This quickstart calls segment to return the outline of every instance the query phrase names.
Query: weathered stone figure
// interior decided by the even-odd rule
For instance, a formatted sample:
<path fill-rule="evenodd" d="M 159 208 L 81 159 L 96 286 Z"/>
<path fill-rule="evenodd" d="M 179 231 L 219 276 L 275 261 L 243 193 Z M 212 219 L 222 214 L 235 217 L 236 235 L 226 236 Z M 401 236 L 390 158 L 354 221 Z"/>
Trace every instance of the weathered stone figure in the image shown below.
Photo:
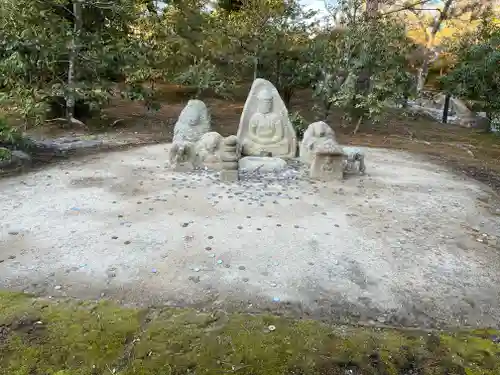
<path fill-rule="evenodd" d="M 311 164 L 314 153 L 315 148 L 319 147 L 327 140 L 337 144 L 334 132 L 329 125 L 322 121 L 318 121 L 310 124 L 304 134 L 302 142 L 300 144 L 300 158 L 304 163 Z"/>
<path fill-rule="evenodd" d="M 343 151 L 346 156 L 344 163 L 344 172 L 349 173 L 355 173 L 360 172 L 358 173 L 365 174 L 366 168 L 364 159 L 365 157 L 363 152 L 361 149 L 354 147 L 343 147 Z"/>
<path fill-rule="evenodd" d="M 195 161 L 196 155 L 195 150 L 195 146 L 192 142 L 184 141 L 178 141 L 173 143 L 170 149 L 169 154 L 169 163 L 171 167 L 176 168 L 186 168 L 184 167 L 193 168 L 195 165 Z M 186 164 L 191 164 L 187 167 Z"/>
<path fill-rule="evenodd" d="M 346 156 L 343 152 L 342 148 L 331 141 L 325 141 L 322 145 L 315 148 L 310 169 L 310 178 L 326 181 L 337 180 L 341 180 L 343 177 Z"/>
<path fill-rule="evenodd" d="M 259 156 L 264 152 L 267 156 L 269 152 L 273 157 L 294 158 L 296 150 L 296 133 L 289 119 L 286 107 L 277 90 L 269 81 L 259 78 L 254 81 L 241 116 L 238 132 L 238 138 L 241 148 L 241 153 L 246 156 Z"/>
<path fill-rule="evenodd" d="M 206 105 L 201 100 L 190 100 L 181 112 L 174 128 L 173 143 L 184 141 L 195 143 L 200 140 L 203 134 L 210 131 L 210 119 Z"/>
<path fill-rule="evenodd" d="M 222 165 L 222 169 L 220 173 L 220 179 L 223 181 L 236 181 L 239 179 L 238 170 L 238 162 L 239 158 L 238 145 L 238 138 L 234 135 L 225 138 L 223 142 L 223 147 L 221 155 Z"/>
<path fill-rule="evenodd" d="M 224 138 L 217 132 L 209 132 L 202 135 L 201 139 L 195 144 L 197 163 L 200 164 L 208 164 L 213 165 L 221 162 L 221 151 Z"/>

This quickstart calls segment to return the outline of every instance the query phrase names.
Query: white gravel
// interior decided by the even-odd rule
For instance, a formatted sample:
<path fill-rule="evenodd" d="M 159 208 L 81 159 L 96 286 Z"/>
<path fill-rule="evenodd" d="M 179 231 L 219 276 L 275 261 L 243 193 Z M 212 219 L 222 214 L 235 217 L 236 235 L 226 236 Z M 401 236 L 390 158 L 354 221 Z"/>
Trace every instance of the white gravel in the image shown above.
<path fill-rule="evenodd" d="M 165 167 L 168 145 L 156 145 L 124 152 L 104 154 L 77 161 L 63 163 L 41 171 L 0 181 L 0 287 L 56 296 L 65 295 L 86 298 L 107 297 L 130 303 L 194 304 L 246 308 L 278 307 L 300 312 L 342 318 L 406 324 L 497 325 L 500 320 L 500 251 L 495 236 L 500 235 L 499 217 L 492 216 L 480 201 L 490 193 L 486 187 L 451 173 L 414 155 L 381 149 L 366 149 L 367 176 L 351 176 L 344 182 L 315 184 L 305 179 L 296 179 L 296 172 L 289 170 L 282 175 L 291 177 L 268 183 L 254 179 L 231 184 L 219 183 L 216 173 L 200 171 L 187 174 L 171 172 Z"/>

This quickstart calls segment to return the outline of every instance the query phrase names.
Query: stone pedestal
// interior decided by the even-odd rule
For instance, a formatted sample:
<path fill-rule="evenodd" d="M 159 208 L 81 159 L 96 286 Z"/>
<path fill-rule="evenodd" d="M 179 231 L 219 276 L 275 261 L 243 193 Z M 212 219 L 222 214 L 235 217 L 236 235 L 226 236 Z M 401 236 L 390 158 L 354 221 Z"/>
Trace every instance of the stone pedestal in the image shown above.
<path fill-rule="evenodd" d="M 327 181 L 342 180 L 344 176 L 345 155 L 340 151 L 317 151 L 314 155 L 311 166 L 310 171 L 310 177 L 318 180 Z"/>
<path fill-rule="evenodd" d="M 239 170 L 246 173 L 254 173 L 258 172 L 263 173 L 278 172 L 284 169 L 287 165 L 286 161 L 280 158 L 274 157 L 262 157 L 249 156 L 239 159 Z"/>
<path fill-rule="evenodd" d="M 193 171 L 195 168 L 195 164 L 191 162 L 181 162 L 183 163 L 178 163 L 173 166 L 173 171 L 178 172 L 186 172 Z"/>
<path fill-rule="evenodd" d="M 224 182 L 229 182 L 238 181 L 239 179 L 239 174 L 238 170 L 221 170 L 220 173 L 220 180 Z"/>

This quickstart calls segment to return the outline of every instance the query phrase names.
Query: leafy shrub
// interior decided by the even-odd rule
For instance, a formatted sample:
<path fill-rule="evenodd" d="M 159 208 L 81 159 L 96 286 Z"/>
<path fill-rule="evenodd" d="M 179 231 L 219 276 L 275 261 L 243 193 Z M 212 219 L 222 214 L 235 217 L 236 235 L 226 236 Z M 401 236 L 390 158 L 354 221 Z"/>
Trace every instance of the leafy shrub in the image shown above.
<path fill-rule="evenodd" d="M 0 161 L 8 160 L 10 159 L 12 155 L 10 150 L 6 148 L 0 147 Z"/>
<path fill-rule="evenodd" d="M 307 122 L 303 116 L 301 116 L 299 112 L 295 112 L 290 116 L 290 120 L 294 128 L 299 139 L 302 139 L 305 132 L 308 126 Z"/>
<path fill-rule="evenodd" d="M 10 126 L 4 118 L 0 118 L 0 147 L 12 149 L 20 149 L 25 150 L 31 147 L 31 141 L 23 136 L 23 134 L 16 129 Z"/>
<path fill-rule="evenodd" d="M 488 114 L 493 130 L 496 126 L 495 119 L 500 115 L 500 101 L 497 99 L 500 94 L 500 76 L 498 73 L 498 69 L 500 62 L 500 26 L 493 23 L 485 23 L 477 31 L 465 36 L 455 51 L 458 58 L 450 72 L 440 80 L 444 89 L 453 95 L 467 100 L 476 102 L 474 110 L 484 111 Z"/>

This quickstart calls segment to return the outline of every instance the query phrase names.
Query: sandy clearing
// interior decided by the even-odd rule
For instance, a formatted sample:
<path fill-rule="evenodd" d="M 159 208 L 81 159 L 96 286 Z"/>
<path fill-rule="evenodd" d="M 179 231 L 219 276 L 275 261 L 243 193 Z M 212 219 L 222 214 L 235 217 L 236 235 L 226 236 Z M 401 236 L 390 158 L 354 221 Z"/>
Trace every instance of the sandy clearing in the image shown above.
<path fill-rule="evenodd" d="M 129 303 L 207 304 L 260 308 L 283 306 L 314 314 L 404 324 L 497 325 L 500 320 L 500 253 L 492 238 L 500 234 L 500 222 L 478 203 L 478 199 L 490 193 L 487 188 L 408 153 L 379 149 L 367 149 L 367 176 L 348 178 L 344 183 L 312 183 L 305 178 L 285 178 L 270 182 L 255 178 L 232 184 L 219 183 L 216 173 L 201 171 L 184 174 L 171 172 L 165 166 L 167 145 L 155 145 L 124 152 L 99 155 L 57 165 L 45 170 L 0 181 L 0 287 L 45 294 L 93 298 L 102 295 Z M 482 234 L 489 235 L 487 243 L 475 240 Z M 296 177 L 295 170 L 289 170 L 284 175 Z"/>

